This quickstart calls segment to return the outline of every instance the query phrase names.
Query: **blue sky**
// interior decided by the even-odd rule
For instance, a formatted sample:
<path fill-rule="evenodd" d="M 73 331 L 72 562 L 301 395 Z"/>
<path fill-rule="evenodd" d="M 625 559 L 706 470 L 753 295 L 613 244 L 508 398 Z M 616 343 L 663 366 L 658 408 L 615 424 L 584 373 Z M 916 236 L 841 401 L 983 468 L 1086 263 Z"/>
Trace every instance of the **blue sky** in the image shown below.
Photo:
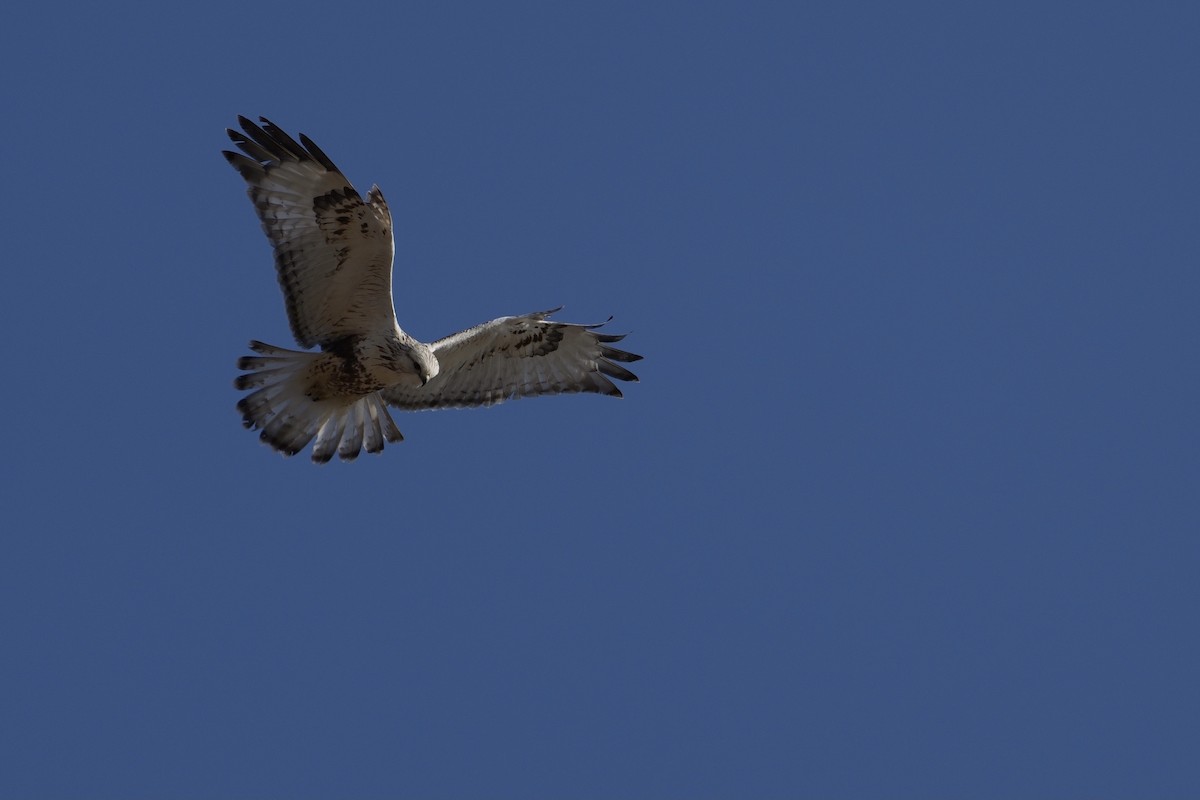
<path fill-rule="evenodd" d="M 1192 4 L 700 3 L 187 4 L 155 9 L 120 3 L 12 8 L 0 33 L 5 156 L 7 451 L 0 564 L 0 797 L 838 798 L 1179 797 L 1200 794 L 1197 400 L 1200 14 Z M 565 305 L 564 320 L 613 322 L 645 360 L 622 402 L 596 397 L 537 399 L 486 410 L 396 415 L 406 442 L 349 465 L 277 457 L 240 426 L 231 382 L 248 339 L 291 343 L 269 253 L 239 178 L 218 155 L 239 112 L 311 135 L 361 189 L 379 183 L 397 220 L 397 310 L 403 327 L 427 341 L 494 317 Z"/>

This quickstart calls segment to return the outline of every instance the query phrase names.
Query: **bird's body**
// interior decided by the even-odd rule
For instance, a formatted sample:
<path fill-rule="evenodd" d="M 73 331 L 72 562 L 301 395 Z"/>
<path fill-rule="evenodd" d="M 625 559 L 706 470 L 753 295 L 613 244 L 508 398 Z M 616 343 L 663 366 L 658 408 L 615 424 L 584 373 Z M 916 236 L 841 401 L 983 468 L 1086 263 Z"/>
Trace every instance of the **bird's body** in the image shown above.
<path fill-rule="evenodd" d="M 637 381 L 636 376 L 617 362 L 637 361 L 641 357 L 610 346 L 624 337 L 595 332 L 596 326 L 549 321 L 550 311 L 497 319 L 426 345 L 403 331 L 396 321 L 392 295 L 392 218 L 381 192 L 373 186 L 365 202 L 327 156 L 303 134 L 298 142 L 264 118 L 259 125 L 239 116 L 242 131 L 228 130 L 229 137 L 243 152 L 224 151 L 224 155 L 247 182 L 249 194 L 275 254 L 276 269 L 293 334 L 302 348 L 320 347 L 320 351 L 296 351 L 252 341 L 255 355 L 240 358 L 236 388 L 250 392 L 237 404 L 247 427 L 261 429 L 261 439 L 284 454 L 295 454 L 313 442 L 313 461 L 326 462 L 336 453 L 344 460 L 354 459 L 362 449 L 379 453 L 386 442 L 403 440 L 386 407 L 410 410 L 488 405 L 517 397 L 576 392 L 622 395 L 610 379 Z"/>

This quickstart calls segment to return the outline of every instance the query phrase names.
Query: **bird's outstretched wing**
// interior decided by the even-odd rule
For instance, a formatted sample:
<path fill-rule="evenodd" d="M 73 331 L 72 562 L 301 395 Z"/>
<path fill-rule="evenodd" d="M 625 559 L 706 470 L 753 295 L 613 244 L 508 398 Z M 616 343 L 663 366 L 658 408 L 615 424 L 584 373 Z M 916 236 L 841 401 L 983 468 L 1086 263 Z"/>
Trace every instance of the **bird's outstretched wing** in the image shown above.
<path fill-rule="evenodd" d="M 224 151 L 224 156 L 249 184 L 248 193 L 274 250 L 276 266 L 293 334 L 302 347 L 312 347 L 351 335 L 390 332 L 396 324 L 391 289 L 393 249 L 392 222 L 386 202 L 376 186 L 371 189 L 365 202 L 323 151 L 301 133 L 299 142 L 261 116 L 261 126 L 239 116 L 242 131 L 227 129 L 228 136 L 243 152 Z"/>
<path fill-rule="evenodd" d="M 521 316 L 503 317 L 439 340 L 431 345 L 440 363 L 440 373 L 422 388 L 393 387 L 382 392 L 384 400 L 390 405 L 407 410 L 416 410 L 489 405 L 520 397 L 567 393 L 590 392 L 621 397 L 621 392 L 610 378 L 636 382 L 638 378 L 618 362 L 635 362 L 643 357 L 610 346 L 625 336 L 595 332 L 600 325 L 583 325 L 551 321 L 547 318 L 558 309 Z"/>

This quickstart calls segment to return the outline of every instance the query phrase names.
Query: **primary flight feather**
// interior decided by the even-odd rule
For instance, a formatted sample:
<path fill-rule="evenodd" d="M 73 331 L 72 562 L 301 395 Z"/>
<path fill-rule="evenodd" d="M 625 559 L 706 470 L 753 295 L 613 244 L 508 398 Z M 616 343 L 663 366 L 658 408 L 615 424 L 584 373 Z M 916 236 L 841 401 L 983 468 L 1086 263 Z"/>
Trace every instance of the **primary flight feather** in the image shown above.
<path fill-rule="evenodd" d="M 624 336 L 596 332 L 599 326 L 562 323 L 548 319 L 558 309 L 496 319 L 429 344 L 417 341 L 398 326 L 392 298 L 393 229 L 390 211 L 378 187 L 372 187 L 364 200 L 324 152 L 302 133 L 297 141 L 263 117 L 260 125 L 239 116 L 240 131 L 228 129 L 228 136 L 242 152 L 222 152 L 248 184 L 248 193 L 274 251 L 276 268 L 292 332 L 299 345 L 320 351 L 296 351 L 253 341 L 249 346 L 258 355 L 241 357 L 236 387 L 249 393 L 237 404 L 246 427 L 261 430 L 260 439 L 289 456 L 313 443 L 313 461 L 354 460 L 363 449 L 376 453 L 402 438 L 387 407 L 412 410 L 489 405 L 518 397 L 580 392 L 622 396 L 612 379 L 637 382 L 637 376 L 621 365 L 642 357 L 611 346 Z"/>

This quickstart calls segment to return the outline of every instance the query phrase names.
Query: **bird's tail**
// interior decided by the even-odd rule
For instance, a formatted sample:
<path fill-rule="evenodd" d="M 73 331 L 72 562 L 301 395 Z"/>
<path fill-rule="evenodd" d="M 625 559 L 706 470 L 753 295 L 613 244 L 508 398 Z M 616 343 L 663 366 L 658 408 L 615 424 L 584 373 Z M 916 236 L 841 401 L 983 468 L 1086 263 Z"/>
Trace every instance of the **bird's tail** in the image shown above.
<path fill-rule="evenodd" d="M 382 452 L 385 442 L 398 442 L 403 439 L 378 392 L 357 398 L 314 400 L 306 394 L 309 370 L 323 354 L 290 350 L 252 340 L 249 347 L 259 355 L 241 357 L 237 368 L 247 371 L 235 380 L 235 388 L 251 392 L 236 404 L 246 428 L 261 430 L 260 439 L 285 455 L 294 455 L 303 449 L 316 437 L 311 459 L 319 463 L 328 462 L 336 452 L 342 460 L 353 460 L 363 448 L 372 453 Z"/>

